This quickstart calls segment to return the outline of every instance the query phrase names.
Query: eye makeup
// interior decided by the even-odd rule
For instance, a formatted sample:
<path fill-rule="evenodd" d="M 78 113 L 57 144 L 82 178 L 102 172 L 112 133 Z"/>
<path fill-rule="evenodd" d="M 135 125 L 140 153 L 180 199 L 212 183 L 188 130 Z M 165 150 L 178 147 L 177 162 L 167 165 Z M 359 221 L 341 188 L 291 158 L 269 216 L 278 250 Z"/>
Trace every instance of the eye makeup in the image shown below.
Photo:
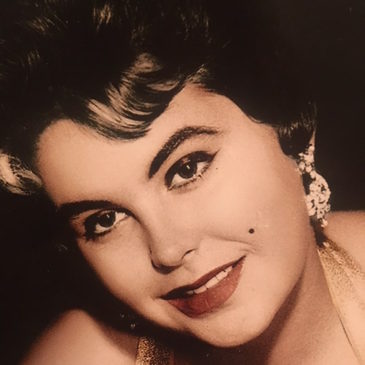
<path fill-rule="evenodd" d="M 162 147 L 156 155 L 151 163 L 148 175 L 150 179 L 154 176 L 162 165 L 172 153 L 174 151 L 182 144 L 186 141 L 195 137 L 202 135 L 208 136 L 211 135 L 216 135 L 220 133 L 217 129 L 211 127 L 201 126 L 189 126 L 178 130 L 174 133 Z"/>
<path fill-rule="evenodd" d="M 115 229 L 117 225 L 128 218 L 129 216 L 127 212 L 123 210 L 107 210 L 98 212 L 87 217 L 84 222 L 85 234 L 86 239 L 94 239 L 99 236 L 105 235 Z"/>
<path fill-rule="evenodd" d="M 203 151 L 196 151 L 183 157 L 176 162 L 170 167 L 165 176 L 165 184 L 169 190 L 179 189 L 188 185 L 194 182 L 202 177 L 204 173 L 208 170 L 217 152 L 213 153 L 214 154 Z"/>

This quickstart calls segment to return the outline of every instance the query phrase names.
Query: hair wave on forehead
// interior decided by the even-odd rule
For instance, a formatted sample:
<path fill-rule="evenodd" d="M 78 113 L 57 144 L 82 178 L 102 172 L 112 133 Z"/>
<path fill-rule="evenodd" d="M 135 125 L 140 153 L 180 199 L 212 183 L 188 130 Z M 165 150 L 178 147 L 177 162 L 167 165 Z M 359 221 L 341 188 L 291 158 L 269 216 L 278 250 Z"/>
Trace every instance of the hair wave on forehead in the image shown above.
<path fill-rule="evenodd" d="M 194 74 L 189 76 L 187 79 L 180 77 L 163 80 L 160 74 L 163 71 L 163 67 L 153 55 L 146 53 L 142 53 L 136 57 L 136 59 L 132 66 L 122 73 L 121 81 L 118 86 L 110 85 L 106 88 L 105 92 L 107 97 L 107 102 L 103 103 L 91 97 L 86 104 L 89 111 L 89 125 L 103 135 L 110 138 L 121 139 L 132 139 L 144 136 L 153 120 L 159 116 L 165 109 L 174 96 L 188 83 L 201 84 L 208 73 L 203 66 Z M 136 91 L 136 85 L 138 85 L 138 94 Z M 165 104 L 161 101 L 165 99 Z"/>

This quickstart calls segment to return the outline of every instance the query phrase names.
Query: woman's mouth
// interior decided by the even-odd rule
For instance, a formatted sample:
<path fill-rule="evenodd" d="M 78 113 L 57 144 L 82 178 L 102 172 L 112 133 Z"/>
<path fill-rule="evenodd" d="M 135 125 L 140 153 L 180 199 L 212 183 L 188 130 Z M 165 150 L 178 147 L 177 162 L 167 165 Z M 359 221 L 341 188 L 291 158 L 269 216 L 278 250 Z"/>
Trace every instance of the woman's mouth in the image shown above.
<path fill-rule="evenodd" d="M 227 264 L 217 268 L 202 277 L 192 284 L 174 289 L 162 297 L 180 311 L 185 314 L 191 317 L 195 317 L 210 312 L 224 304 L 232 295 L 237 288 L 243 263 L 245 257 L 243 257 L 238 260 Z"/>

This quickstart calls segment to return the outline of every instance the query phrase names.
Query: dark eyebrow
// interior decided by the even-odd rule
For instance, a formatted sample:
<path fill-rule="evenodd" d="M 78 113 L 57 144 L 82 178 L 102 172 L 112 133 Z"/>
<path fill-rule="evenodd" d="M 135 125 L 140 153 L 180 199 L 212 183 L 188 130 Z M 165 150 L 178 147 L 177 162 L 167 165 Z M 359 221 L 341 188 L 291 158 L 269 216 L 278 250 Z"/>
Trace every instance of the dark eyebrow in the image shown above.
<path fill-rule="evenodd" d="M 181 144 L 188 139 L 198 135 L 213 135 L 219 132 L 216 128 L 206 127 L 197 126 L 195 127 L 187 127 L 180 129 L 173 134 L 162 147 L 154 158 L 150 166 L 148 177 L 151 178 L 155 175 L 161 166 L 171 153 Z"/>
<path fill-rule="evenodd" d="M 89 210 L 100 209 L 105 209 L 115 207 L 111 202 L 102 200 L 84 200 L 82 201 L 70 202 L 62 204 L 57 208 L 56 213 L 58 218 L 63 220 L 67 220 Z"/>

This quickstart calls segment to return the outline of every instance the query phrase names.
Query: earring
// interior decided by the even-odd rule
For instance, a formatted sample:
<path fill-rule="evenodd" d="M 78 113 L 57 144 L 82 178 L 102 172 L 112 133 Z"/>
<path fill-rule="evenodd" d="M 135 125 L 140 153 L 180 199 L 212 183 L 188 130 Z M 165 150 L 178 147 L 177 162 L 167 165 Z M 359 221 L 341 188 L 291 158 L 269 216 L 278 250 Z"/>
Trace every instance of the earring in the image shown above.
<path fill-rule="evenodd" d="M 323 229 L 328 223 L 324 216 L 328 213 L 330 209 L 329 199 L 331 192 L 325 179 L 321 175 L 316 172 L 314 165 L 314 151 L 315 149 L 313 145 L 309 145 L 305 152 L 299 153 L 298 166 L 301 175 L 308 176 L 310 181 L 306 198 L 306 202 L 309 216 L 314 217 Z"/>

